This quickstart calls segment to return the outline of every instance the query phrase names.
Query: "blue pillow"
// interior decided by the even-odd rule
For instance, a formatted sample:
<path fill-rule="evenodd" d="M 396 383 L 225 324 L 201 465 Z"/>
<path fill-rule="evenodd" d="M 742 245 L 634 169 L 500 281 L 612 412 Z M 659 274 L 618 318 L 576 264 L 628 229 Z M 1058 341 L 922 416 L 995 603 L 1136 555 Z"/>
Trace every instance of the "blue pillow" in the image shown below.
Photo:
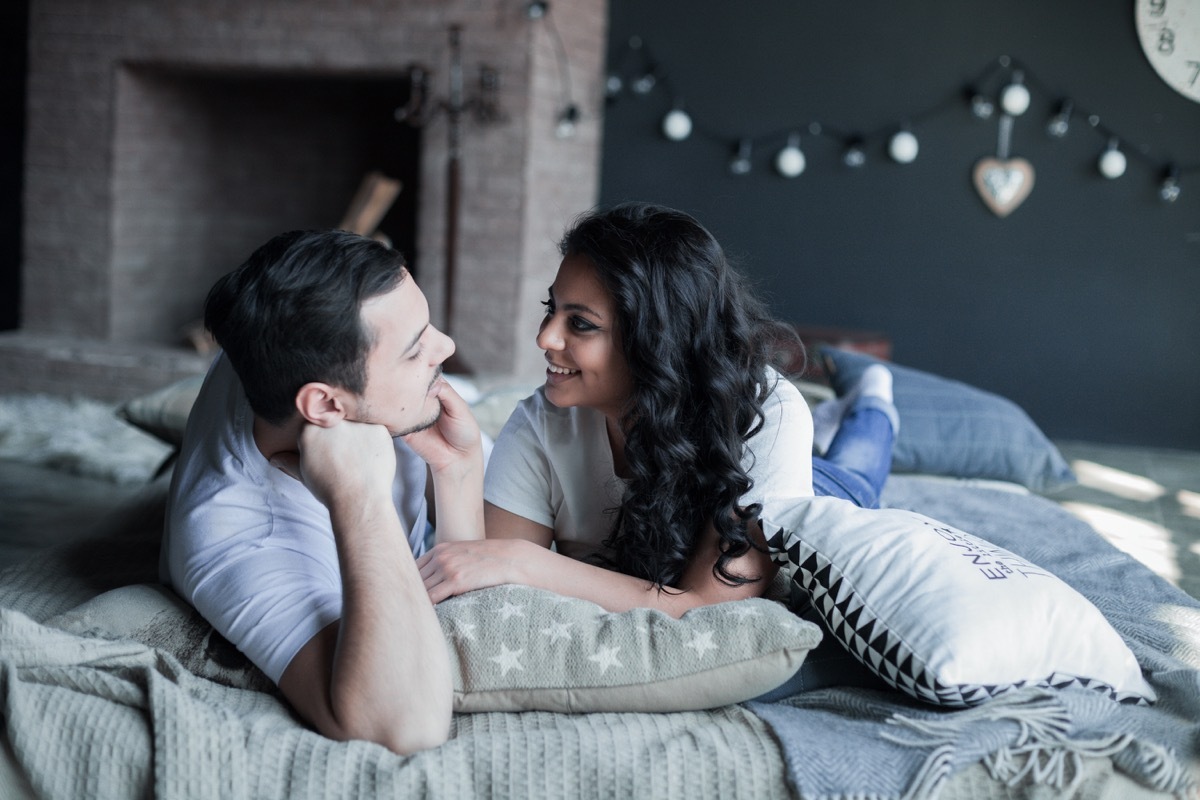
<path fill-rule="evenodd" d="M 894 400 L 900 419 L 900 430 L 893 449 L 893 471 L 1002 480 L 1021 484 L 1034 491 L 1046 492 L 1075 482 L 1075 477 L 1062 455 L 1020 406 L 1006 398 L 951 379 L 877 359 L 864 354 L 828 347 L 818 347 L 834 389 L 840 395 L 873 363 L 884 363 L 894 376 Z"/>

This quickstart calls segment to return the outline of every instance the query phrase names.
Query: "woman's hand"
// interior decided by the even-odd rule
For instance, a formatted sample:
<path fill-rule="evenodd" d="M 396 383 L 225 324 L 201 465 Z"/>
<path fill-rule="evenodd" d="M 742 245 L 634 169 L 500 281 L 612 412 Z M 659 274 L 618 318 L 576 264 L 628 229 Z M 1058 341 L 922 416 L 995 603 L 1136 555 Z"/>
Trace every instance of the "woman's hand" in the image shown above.
<path fill-rule="evenodd" d="M 494 540 L 486 540 L 439 543 L 417 560 L 417 565 L 430 599 L 435 604 L 450 597 L 486 587 L 513 583 L 530 584 L 527 574 L 536 571 L 536 561 L 549 551 L 529 541 L 520 539 Z"/>

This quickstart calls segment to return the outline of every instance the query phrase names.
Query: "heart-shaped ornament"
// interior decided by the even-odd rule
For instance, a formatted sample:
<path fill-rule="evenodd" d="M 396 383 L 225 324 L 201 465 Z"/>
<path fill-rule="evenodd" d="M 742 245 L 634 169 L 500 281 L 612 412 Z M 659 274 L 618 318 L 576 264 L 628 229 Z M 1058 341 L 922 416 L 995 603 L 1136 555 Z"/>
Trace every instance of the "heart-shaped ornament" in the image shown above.
<path fill-rule="evenodd" d="M 1002 218 L 1014 211 L 1028 196 L 1032 190 L 1034 182 L 1034 171 L 1032 166 L 1026 159 L 1016 158 L 1003 160 L 991 157 L 982 159 L 976 164 L 973 174 L 973 182 L 983 201 L 993 213 Z"/>

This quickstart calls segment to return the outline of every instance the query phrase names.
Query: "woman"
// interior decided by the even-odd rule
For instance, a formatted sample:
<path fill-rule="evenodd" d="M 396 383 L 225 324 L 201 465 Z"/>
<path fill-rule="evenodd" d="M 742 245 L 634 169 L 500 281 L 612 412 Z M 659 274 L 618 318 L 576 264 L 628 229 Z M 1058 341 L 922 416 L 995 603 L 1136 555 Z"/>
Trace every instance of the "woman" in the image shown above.
<path fill-rule="evenodd" d="M 495 443 L 485 483 L 485 541 L 436 546 L 418 562 L 432 601 L 495 584 L 522 583 L 589 600 L 613 611 L 652 606 L 678 617 L 692 607 L 764 594 L 777 570 L 766 549 L 763 528 L 790 499 L 813 495 L 814 481 L 819 491 L 873 506 L 889 465 L 896 415 L 890 403 L 890 374 L 882 367 L 851 396 L 824 410 L 834 420 L 846 416 L 826 455 L 836 461 L 841 453 L 861 468 L 849 471 L 826 459 L 814 459 L 812 417 L 799 391 L 769 365 L 774 343 L 792 331 L 774 321 L 728 265 L 718 242 L 689 215 L 656 205 L 628 204 L 582 217 L 560 243 L 564 258 L 549 294 L 537 341 L 548 362 L 545 385 L 519 405 Z"/>

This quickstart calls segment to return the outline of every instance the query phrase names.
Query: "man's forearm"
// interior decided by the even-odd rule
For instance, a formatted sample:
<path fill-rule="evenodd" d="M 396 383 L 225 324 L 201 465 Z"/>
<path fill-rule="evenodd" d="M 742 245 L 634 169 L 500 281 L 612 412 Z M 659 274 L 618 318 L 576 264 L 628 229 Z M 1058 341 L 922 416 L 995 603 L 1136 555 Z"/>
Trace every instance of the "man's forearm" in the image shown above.
<path fill-rule="evenodd" d="M 436 510 L 436 539 L 437 543 L 484 539 L 483 482 L 483 462 L 481 453 L 450 468 L 432 472 Z"/>
<path fill-rule="evenodd" d="M 331 511 L 343 582 L 343 610 L 329 683 L 329 707 L 338 728 L 350 738 L 362 738 L 382 743 L 398 752 L 407 753 L 441 744 L 448 734 L 452 702 L 449 662 L 441 629 L 416 567 L 401 526 L 390 501 L 364 505 L 351 505 Z"/>

